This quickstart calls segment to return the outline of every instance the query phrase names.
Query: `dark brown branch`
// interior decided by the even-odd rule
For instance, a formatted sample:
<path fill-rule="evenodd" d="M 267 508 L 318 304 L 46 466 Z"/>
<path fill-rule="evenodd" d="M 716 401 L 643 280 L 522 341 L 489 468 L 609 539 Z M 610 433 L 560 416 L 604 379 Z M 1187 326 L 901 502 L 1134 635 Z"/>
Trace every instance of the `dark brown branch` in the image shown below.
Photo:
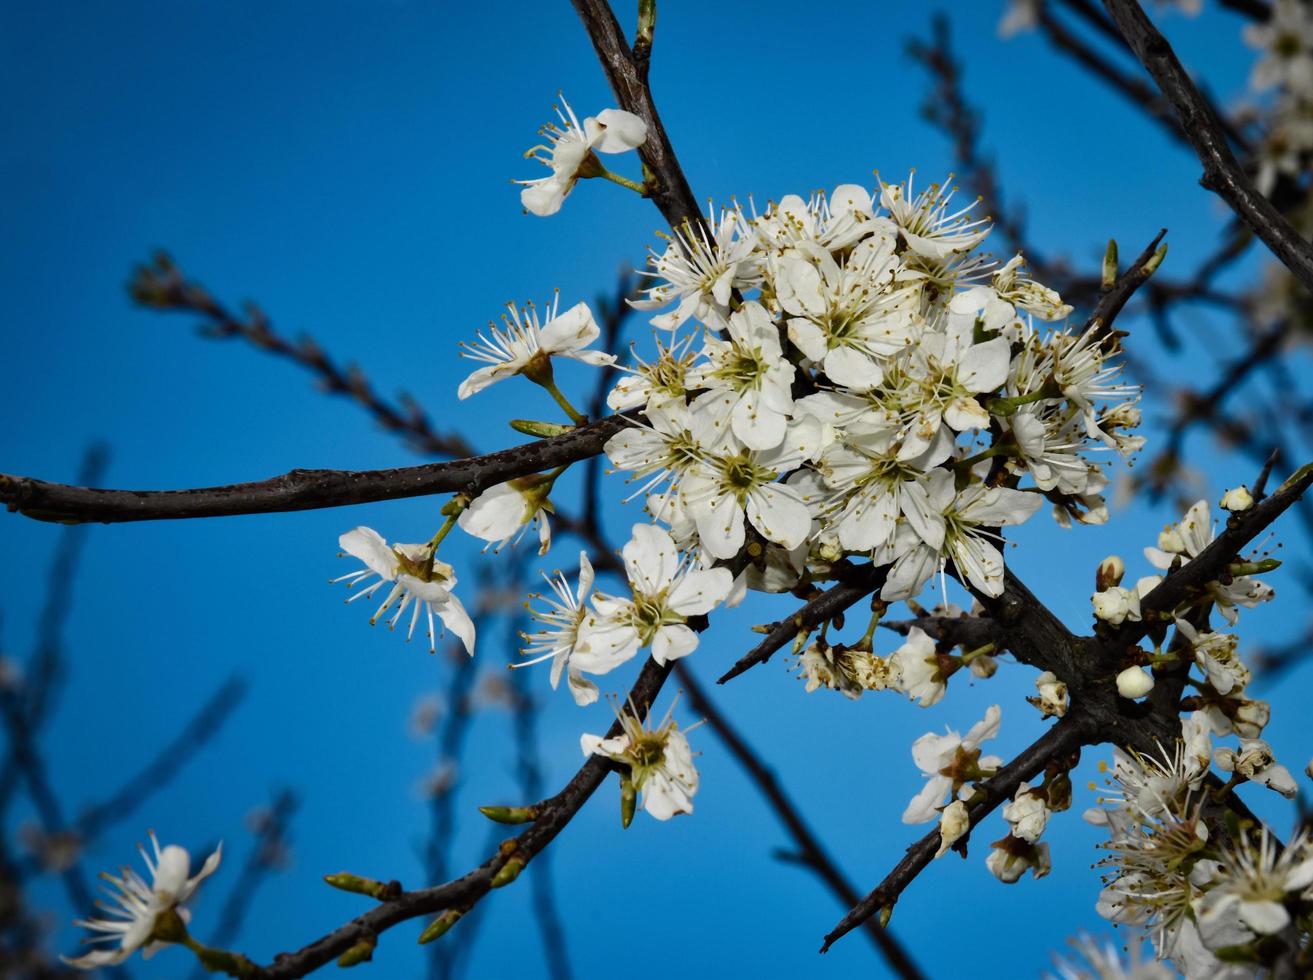
<path fill-rule="evenodd" d="M 806 603 L 793 614 L 775 624 L 758 645 L 738 660 L 716 683 L 723 684 L 758 664 L 768 661 L 775 652 L 792 642 L 799 633 L 809 632 L 881 588 L 888 571 L 887 567 L 875 568 L 867 564 L 855 568 L 835 585 Z"/>
<path fill-rule="evenodd" d="M 1218 121 L 1164 37 L 1157 30 L 1135 0 L 1104 0 L 1104 4 L 1136 55 L 1175 108 L 1183 131 L 1204 167 L 1201 184 L 1221 196 L 1309 292 L 1313 292 L 1313 249 L 1266 198 L 1257 192 L 1234 156 Z"/>
<path fill-rule="evenodd" d="M 540 804 L 540 815 L 529 829 L 505 843 L 498 853 L 465 875 L 434 887 L 406 892 L 383 903 L 296 952 L 279 954 L 271 965 L 260 970 L 259 978 L 298 978 L 329 962 L 362 940 L 371 939 L 404 921 L 454 908 L 467 909 L 489 893 L 493 878 L 512 856 L 526 863 L 551 843 L 603 782 L 612 768 L 611 761 L 595 756 L 588 759 L 571 780 L 558 794 Z M 669 666 L 663 668 L 649 658 L 629 694 L 629 701 L 645 716 L 669 674 Z M 607 734 L 612 738 L 621 732 L 617 721 Z"/>
<path fill-rule="evenodd" d="M 0 501 L 13 510 L 38 520 L 73 523 L 88 522 L 114 523 L 131 521 L 197 518 L 308 510 L 450 492 L 476 493 L 496 484 L 599 454 L 607 439 L 631 423 L 632 414 L 610 416 L 583 425 L 564 434 L 477 457 L 384 470 L 359 471 L 298 469 L 263 481 L 187 490 L 113 490 L 68 486 L 26 477 L 0 474 Z"/>
<path fill-rule="evenodd" d="M 789 858 L 814 872 L 847 909 L 859 903 L 856 891 L 828 854 L 773 772 L 759 757 L 709 698 L 683 660 L 676 662 L 675 674 L 689 698 L 690 706 L 696 714 L 701 715 L 756 785 L 776 816 L 792 836 L 796 849 Z M 872 920 L 865 923 L 866 933 L 896 975 L 911 980 L 924 976 L 908 953 L 889 931 Z"/>
<path fill-rule="evenodd" d="M 677 229 L 686 223 L 695 229 L 702 224 L 701 213 L 657 111 L 647 80 L 647 52 L 642 50 L 640 57 L 631 49 L 609 4 L 604 0 L 571 0 L 588 33 L 598 58 L 621 108 L 641 117 L 647 125 L 647 137 L 638 151 L 645 169 L 645 193 L 657 206 L 672 228 Z"/>
<path fill-rule="evenodd" d="M 1074 708 L 1040 738 L 981 785 L 985 798 L 969 807 L 970 826 L 974 827 L 1000 805 L 1012 798 L 1020 784 L 1042 772 L 1049 763 L 1078 750 L 1087 736 L 1090 720 Z M 893 907 L 905 889 L 933 859 L 940 845 L 940 833 L 936 828 L 911 846 L 903 858 L 878 886 L 850 911 L 826 937 L 820 952 L 825 952 L 839 939 L 884 909 Z"/>

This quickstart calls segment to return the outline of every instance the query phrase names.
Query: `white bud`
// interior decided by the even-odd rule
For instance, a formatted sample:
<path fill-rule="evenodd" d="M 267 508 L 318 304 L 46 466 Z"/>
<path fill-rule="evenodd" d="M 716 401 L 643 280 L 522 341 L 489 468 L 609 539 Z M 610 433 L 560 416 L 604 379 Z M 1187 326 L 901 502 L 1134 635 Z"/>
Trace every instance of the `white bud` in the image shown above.
<path fill-rule="evenodd" d="M 969 812 L 965 802 L 956 799 L 941 811 L 939 822 L 939 827 L 941 838 L 941 843 L 935 857 L 938 858 L 948 851 L 950 847 L 966 833 L 969 828 Z"/>
<path fill-rule="evenodd" d="M 1128 619 L 1137 622 L 1140 618 L 1139 597 L 1136 593 L 1124 588 L 1115 586 L 1103 591 L 1094 593 L 1091 598 L 1095 617 L 1114 626 L 1120 625 Z"/>
<path fill-rule="evenodd" d="M 1118 556 L 1112 555 L 1105 558 L 1098 567 L 1096 575 L 1096 588 L 1101 591 L 1120 585 L 1125 573 L 1125 566 L 1123 560 Z"/>
<path fill-rule="evenodd" d="M 1131 700 L 1136 700 L 1148 694 L 1154 688 L 1154 681 L 1151 675 L 1143 667 L 1133 666 L 1124 670 L 1117 675 L 1116 682 L 1118 692 L 1121 697 Z"/>
<path fill-rule="evenodd" d="M 1158 549 L 1170 554 L 1180 554 L 1185 552 L 1185 545 L 1178 528 L 1174 525 L 1168 525 L 1158 536 Z"/>
<path fill-rule="evenodd" d="M 1221 508 L 1234 513 L 1246 511 L 1254 505 L 1254 499 L 1246 486 L 1242 485 L 1226 492 L 1220 502 Z"/>

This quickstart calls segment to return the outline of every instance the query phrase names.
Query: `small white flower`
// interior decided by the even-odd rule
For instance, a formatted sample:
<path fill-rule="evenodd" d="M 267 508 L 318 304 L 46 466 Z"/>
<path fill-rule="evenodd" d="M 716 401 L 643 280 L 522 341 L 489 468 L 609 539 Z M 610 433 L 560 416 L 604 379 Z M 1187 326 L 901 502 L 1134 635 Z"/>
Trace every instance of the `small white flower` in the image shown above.
<path fill-rule="evenodd" d="M 934 642 L 920 627 L 910 627 L 906 640 L 890 657 L 889 664 L 893 679 L 893 686 L 913 700 L 919 701 L 921 707 L 929 707 L 939 702 L 944 696 L 947 680 Z"/>
<path fill-rule="evenodd" d="M 1236 652 L 1238 639 L 1233 635 L 1214 632 L 1201 633 L 1185 620 L 1177 618 L 1176 623 L 1177 629 L 1189 642 L 1194 651 L 1195 661 L 1219 695 L 1239 695 L 1248 684 L 1251 676 L 1249 670 L 1240 660 Z"/>
<path fill-rule="evenodd" d="M 453 590 L 458 580 L 451 565 L 434 558 L 429 544 L 395 544 L 390 547 L 375 530 L 362 526 L 342 535 L 338 540 L 342 551 L 362 561 L 367 567 L 332 580 L 354 587 L 377 575 L 380 580 L 355 593 L 346 601 L 350 603 L 373 594 L 386 584 L 393 586 L 370 621 L 371 626 L 400 599 L 388 626 L 393 629 L 407 607 L 414 606 L 406 638 L 412 638 L 421 608 L 427 612 L 430 653 L 436 650 L 434 613 L 461 641 L 472 656 L 475 643 L 475 626 Z"/>
<path fill-rule="evenodd" d="M 913 189 L 913 176 L 909 175 L 906 185 L 881 184 L 881 203 L 890 213 L 909 249 L 917 255 L 935 262 L 940 262 L 956 254 L 970 251 L 988 235 L 990 228 L 988 219 L 968 220 L 968 214 L 977 202 L 973 202 L 951 214 L 948 209 L 956 189 L 945 190 L 940 184 L 933 184 L 917 195 Z"/>
<path fill-rule="evenodd" d="M 170 941 L 155 936 L 157 922 L 163 914 L 174 913 L 185 923 L 188 917 L 187 909 L 181 908 L 192 896 L 202 881 L 217 869 L 221 860 L 221 845 L 207 858 L 196 876 L 190 876 L 190 854 L 177 844 L 160 847 L 154 832 L 149 834 L 153 856 L 144 847 L 138 848 L 152 878 L 149 884 L 135 871 L 125 867 L 118 876 L 106 873 L 101 876 L 107 884 L 102 887 L 109 901 L 98 904 L 108 917 L 74 921 L 78 925 L 98 934 L 86 938 L 86 943 L 118 943 L 117 949 L 94 950 L 78 958 L 60 957 L 66 964 L 81 969 L 92 969 L 120 964 L 139 948 L 146 947 L 144 955 L 150 956 L 160 943 Z"/>
<path fill-rule="evenodd" d="M 1036 879 L 1046 876 L 1052 870 L 1048 843 L 1033 844 L 1023 841 L 1019 838 L 1009 835 L 999 846 L 995 846 L 986 860 L 987 867 L 996 878 L 1006 884 L 1015 884 L 1029 869 Z"/>
<path fill-rule="evenodd" d="M 548 515 L 552 508 L 548 495 L 552 487 L 552 480 L 539 477 L 526 477 L 496 485 L 484 491 L 466 506 L 458 518 L 458 524 L 466 533 L 496 545 L 497 552 L 508 543 L 515 544 L 531 524 L 537 524 L 540 544 L 539 555 L 546 555 L 551 543 L 551 532 Z"/>
<path fill-rule="evenodd" d="M 1000 728 L 1001 713 L 998 705 L 988 708 L 984 719 L 972 726 L 964 738 L 951 729 L 944 735 L 928 733 L 919 737 L 912 745 L 913 759 L 927 778 L 926 785 L 909 804 L 901 818 L 904 823 L 924 823 L 935 819 L 946 795 L 963 791 L 966 783 L 992 774 L 1003 762 L 998 756 L 981 756 L 980 747 L 983 742 L 994 737 Z"/>
<path fill-rule="evenodd" d="M 1151 674 L 1141 666 L 1131 666 L 1120 672 L 1116 678 L 1116 684 L 1119 695 L 1129 700 L 1136 700 L 1147 695 L 1154 688 L 1154 680 Z"/>
<path fill-rule="evenodd" d="M 580 745 L 585 756 L 600 755 L 629 767 L 633 787 L 641 796 L 641 807 L 656 819 L 664 821 L 678 814 L 693 812 L 692 798 L 698 790 L 699 779 L 687 738 L 672 718 L 674 704 L 656 729 L 646 729 L 630 711 L 616 711 L 623 731 L 611 739 L 589 734 L 581 735 Z"/>
<path fill-rule="evenodd" d="M 995 273 L 993 283 L 994 289 L 1002 299 L 1045 320 L 1060 320 L 1070 315 L 1074 307 L 1062 302 L 1060 295 L 1055 291 L 1019 273 L 1026 263 L 1019 253 Z"/>
<path fill-rule="evenodd" d="M 729 430 L 749 449 L 772 450 L 785 438 L 786 424 L 793 408 L 791 388 L 796 368 L 784 357 L 780 346 L 778 328 L 764 307 L 756 302 L 748 302 L 724 321 L 725 341 L 711 334 L 706 335 L 703 351 L 708 363 L 695 368 L 689 375 L 689 387 L 707 389 L 690 404 L 693 415 L 708 415 Z"/>
<path fill-rule="evenodd" d="M 1239 751 L 1226 747 L 1219 747 L 1213 755 L 1218 768 L 1228 772 L 1235 772 L 1249 780 L 1263 785 L 1288 798 L 1295 798 L 1298 788 L 1287 767 L 1277 763 L 1270 746 L 1264 739 L 1241 739 Z"/>
<path fill-rule="evenodd" d="M 962 800 L 955 800 L 941 811 L 939 820 L 940 846 L 935 855 L 936 859 L 946 853 L 968 830 L 970 826 L 968 807 Z"/>
<path fill-rule="evenodd" d="M 1112 626 L 1118 626 L 1127 620 L 1140 621 L 1139 596 L 1131 590 L 1115 586 L 1106 590 L 1094 593 L 1091 598 L 1096 617 Z"/>
<path fill-rule="evenodd" d="M 594 570 L 586 552 L 581 551 L 579 556 L 580 568 L 577 589 L 572 591 L 561 573 L 546 579 L 556 597 L 530 596 L 543 599 L 546 609 L 530 609 L 530 615 L 544 627 L 534 632 L 520 634 L 527 644 L 520 652 L 535 659 L 511 666 L 522 667 L 552 659 L 550 679 L 553 690 L 557 687 L 563 671 L 568 667 L 568 684 L 576 703 L 581 706 L 593 703 L 598 699 L 598 687 L 583 677 L 577 666 L 572 662 L 578 645 L 580 628 L 588 612 L 586 603 L 594 582 Z"/>
<path fill-rule="evenodd" d="M 459 387 L 458 396 L 463 400 L 500 380 L 522 374 L 528 375 L 534 380 L 551 378 L 551 357 L 564 357 L 595 366 L 611 365 L 615 359 L 612 354 L 585 349 L 601 335 L 588 304 L 581 302 L 558 315 L 559 292 L 545 309 L 546 321 L 541 323 L 537 309 L 531 302 L 522 309 L 508 303 L 508 315 L 503 315 L 503 329 L 490 324 L 488 338 L 480 332 L 476 343 L 462 345 L 462 355 L 487 364 L 473 372 Z"/>
<path fill-rule="evenodd" d="M 539 161 L 552 171 L 548 177 L 513 182 L 523 186 L 521 202 L 527 211 L 539 216 L 549 216 L 557 212 L 580 177 L 599 176 L 603 169 L 594 152 L 617 153 L 636 148 L 646 140 L 646 124 L 638 116 L 619 109 L 606 109 L 596 117 L 587 117 L 581 125 L 568 103 L 561 95 L 562 108 L 555 107 L 561 125 L 549 121 L 540 131 L 547 141 L 530 149 L 525 156 Z"/>
<path fill-rule="evenodd" d="M 1257 937 L 1276 934 L 1290 923 L 1291 917 L 1284 904 L 1287 897 L 1302 892 L 1313 884 L 1313 859 L 1309 855 L 1309 839 L 1301 833 L 1278 853 L 1277 846 L 1264 827 L 1256 845 L 1247 834 L 1236 844 L 1225 849 L 1212 886 L 1193 905 L 1204 946 L 1214 950 L 1249 943 Z"/>
<path fill-rule="evenodd" d="M 662 665 L 691 653 L 698 646 L 698 635 L 685 624 L 689 616 L 706 614 L 727 597 L 733 584 L 733 575 L 725 568 L 698 568 L 681 561 L 669 533 L 658 526 L 640 524 L 633 527 L 632 537 L 621 550 L 633 595 L 627 598 L 595 593 L 592 613 L 585 618 L 570 662 L 580 670 L 597 674 L 605 673 L 634 656 L 640 648 L 650 645 L 653 659 Z"/>
<path fill-rule="evenodd" d="M 1254 499 L 1246 486 L 1241 485 L 1227 491 L 1223 496 L 1220 502 L 1221 508 L 1233 513 L 1243 512 L 1253 507 Z"/>
<path fill-rule="evenodd" d="M 693 317 L 704 321 L 713 315 L 728 313 L 734 290 L 754 287 L 761 281 L 754 238 L 743 235 L 744 218 L 736 208 L 722 211 L 718 220 L 710 210 L 703 226 L 692 230 L 687 224 L 678 229 L 661 255 L 651 252 L 649 259 L 651 270 L 641 272 L 657 282 L 646 290 L 646 299 L 630 301 L 631 307 L 641 310 L 658 309 L 678 300 L 675 310 L 652 317 L 651 324 L 659 329 L 674 330 Z M 706 227 L 712 230 L 712 236 L 707 236 Z"/>
<path fill-rule="evenodd" d="M 1011 834 L 1029 843 L 1035 843 L 1042 834 L 1047 824 L 1049 812 L 1045 801 L 1040 795 L 1030 792 L 1028 783 L 1023 782 L 1018 788 L 1013 800 L 1003 807 L 1002 815 L 1007 822 L 1012 825 Z"/>

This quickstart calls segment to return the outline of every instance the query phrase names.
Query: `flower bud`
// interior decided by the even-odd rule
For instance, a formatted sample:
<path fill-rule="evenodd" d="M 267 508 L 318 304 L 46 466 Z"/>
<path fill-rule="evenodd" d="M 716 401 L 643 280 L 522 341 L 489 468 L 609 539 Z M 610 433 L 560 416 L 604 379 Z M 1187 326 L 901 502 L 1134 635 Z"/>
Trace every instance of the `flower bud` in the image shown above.
<path fill-rule="evenodd" d="M 442 936 L 454 926 L 465 913 L 465 910 L 452 908 L 446 911 L 432 921 L 419 936 L 418 940 L 419 944 L 426 944 Z"/>
<path fill-rule="evenodd" d="M 1148 694 L 1154 688 L 1154 681 L 1151 675 L 1143 667 L 1133 666 L 1124 670 L 1117 675 L 1116 682 L 1118 692 L 1121 697 L 1131 700 L 1136 700 Z"/>
<path fill-rule="evenodd" d="M 1096 574 L 1096 591 L 1102 592 L 1120 585 L 1125 573 L 1125 566 L 1123 560 L 1118 556 L 1112 555 L 1107 557 L 1099 564 Z"/>
<path fill-rule="evenodd" d="M 1094 593 L 1091 598 L 1095 616 L 1099 619 L 1113 626 L 1119 626 L 1128 619 L 1137 622 L 1140 618 L 1139 598 L 1137 594 L 1121 587 L 1115 586 L 1106 590 Z"/>
<path fill-rule="evenodd" d="M 1169 554 L 1182 554 L 1185 550 L 1185 545 L 1177 525 L 1168 525 L 1158 536 L 1158 548 Z"/>
<path fill-rule="evenodd" d="M 1254 504 L 1254 499 L 1246 486 L 1241 486 L 1228 490 L 1222 497 L 1220 503 L 1221 508 L 1233 513 L 1239 513 L 1250 509 Z"/>
<path fill-rule="evenodd" d="M 1068 705 L 1068 695 L 1067 686 L 1052 671 L 1045 671 L 1036 677 L 1035 681 L 1039 696 L 1027 697 L 1027 701 L 1040 710 L 1043 717 L 1061 717 L 1065 715 Z"/>
<path fill-rule="evenodd" d="M 969 812 L 965 803 L 960 800 L 955 800 L 941 811 L 939 822 L 939 829 L 941 837 L 941 843 L 935 857 L 938 858 L 948 851 L 954 843 L 960 839 L 969 829 Z"/>

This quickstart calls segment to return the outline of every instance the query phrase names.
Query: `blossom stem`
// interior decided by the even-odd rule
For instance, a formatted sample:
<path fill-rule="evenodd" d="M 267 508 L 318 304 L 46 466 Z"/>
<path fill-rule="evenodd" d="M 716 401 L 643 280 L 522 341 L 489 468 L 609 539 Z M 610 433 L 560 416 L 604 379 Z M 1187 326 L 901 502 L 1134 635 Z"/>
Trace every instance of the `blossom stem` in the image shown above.
<path fill-rule="evenodd" d="M 995 643 L 990 642 L 963 654 L 960 659 L 963 666 L 969 665 L 974 660 L 982 656 L 986 656 L 994 653 L 997 648 Z"/>
<path fill-rule="evenodd" d="M 646 185 L 621 176 L 608 170 L 604 170 L 599 176 L 639 194 L 640 196 L 647 197 L 648 193 Z"/>
<path fill-rule="evenodd" d="M 244 955 L 224 950 L 209 948 L 188 935 L 182 940 L 182 944 L 195 953 L 202 966 L 210 973 L 221 972 L 234 977 L 242 978 L 255 977 L 259 971 L 257 966 Z"/>
<path fill-rule="evenodd" d="M 587 421 L 587 417 L 576 409 L 574 407 L 556 385 L 554 379 L 549 377 L 542 379 L 535 379 L 539 385 L 545 389 L 565 412 L 575 425 L 582 425 Z"/>
<path fill-rule="evenodd" d="M 873 648 L 873 639 L 881 618 L 888 607 L 887 604 L 877 599 L 872 605 L 872 614 L 865 633 L 851 649 L 867 652 L 871 652 Z"/>

